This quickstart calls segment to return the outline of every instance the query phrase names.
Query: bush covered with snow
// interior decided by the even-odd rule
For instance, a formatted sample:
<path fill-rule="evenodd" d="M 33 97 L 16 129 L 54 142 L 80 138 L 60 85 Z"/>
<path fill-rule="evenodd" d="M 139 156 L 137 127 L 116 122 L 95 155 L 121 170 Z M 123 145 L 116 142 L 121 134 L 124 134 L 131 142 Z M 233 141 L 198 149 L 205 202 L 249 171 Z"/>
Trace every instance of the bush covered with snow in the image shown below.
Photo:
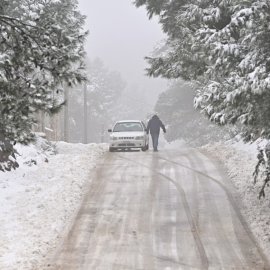
<path fill-rule="evenodd" d="M 253 172 L 254 178 L 254 183 L 258 183 L 258 179 L 263 179 L 263 183 L 261 189 L 259 193 L 259 198 L 267 196 L 266 195 L 266 190 L 268 186 L 269 188 L 270 176 L 270 143 L 267 143 L 263 148 L 259 149 L 259 152 L 257 156 L 258 160 L 254 173 Z"/>
<path fill-rule="evenodd" d="M 16 169 L 19 165 L 16 160 L 15 155 L 16 151 L 10 141 L 6 140 L 0 140 L 0 171 L 5 172 L 5 171 L 9 171 L 12 169 Z"/>

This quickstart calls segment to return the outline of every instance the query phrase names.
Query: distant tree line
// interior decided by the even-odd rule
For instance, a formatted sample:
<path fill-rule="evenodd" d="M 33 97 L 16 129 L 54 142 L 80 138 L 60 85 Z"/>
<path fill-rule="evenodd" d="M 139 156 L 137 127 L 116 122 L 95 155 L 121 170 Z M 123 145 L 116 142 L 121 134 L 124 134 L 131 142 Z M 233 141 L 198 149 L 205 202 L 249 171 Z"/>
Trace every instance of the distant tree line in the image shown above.
<path fill-rule="evenodd" d="M 200 146 L 211 142 L 218 141 L 225 138 L 229 139 L 236 134 L 236 129 L 231 127 L 218 127 L 214 124 L 208 121 L 204 116 L 194 109 L 193 102 L 195 94 L 195 89 L 190 83 L 186 83 L 181 80 L 173 80 L 166 91 L 163 92 L 159 97 L 154 110 L 159 114 L 162 120 L 166 123 L 167 131 L 165 136 L 167 141 L 169 142 L 181 139 L 185 140 L 190 146 Z"/>
<path fill-rule="evenodd" d="M 69 103 L 69 119 L 70 123 L 69 127 L 70 139 L 71 142 L 84 142 L 86 143 L 93 142 L 97 143 L 106 141 L 108 127 L 114 121 L 114 117 L 116 113 L 116 107 L 119 108 L 119 100 L 122 93 L 126 86 L 126 85 L 119 72 L 109 70 L 105 65 L 101 59 L 98 58 L 93 60 L 88 60 L 86 64 L 86 71 L 89 78 L 84 87 L 80 86 L 74 88 L 74 90 L 70 92 Z"/>

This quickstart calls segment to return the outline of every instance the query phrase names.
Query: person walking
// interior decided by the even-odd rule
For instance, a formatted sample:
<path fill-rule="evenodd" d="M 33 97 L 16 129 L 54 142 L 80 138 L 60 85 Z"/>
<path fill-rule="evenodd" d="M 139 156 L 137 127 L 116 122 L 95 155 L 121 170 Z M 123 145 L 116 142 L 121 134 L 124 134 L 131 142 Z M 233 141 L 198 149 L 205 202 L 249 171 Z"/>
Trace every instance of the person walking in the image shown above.
<path fill-rule="evenodd" d="M 164 133 L 166 133 L 166 130 L 164 125 L 160 119 L 159 118 L 157 114 L 154 114 L 150 120 L 149 121 L 147 127 L 147 134 L 149 134 L 149 130 L 151 135 L 152 140 L 153 148 L 155 152 L 159 150 L 157 148 L 158 146 L 158 142 L 160 130 L 161 127 Z"/>

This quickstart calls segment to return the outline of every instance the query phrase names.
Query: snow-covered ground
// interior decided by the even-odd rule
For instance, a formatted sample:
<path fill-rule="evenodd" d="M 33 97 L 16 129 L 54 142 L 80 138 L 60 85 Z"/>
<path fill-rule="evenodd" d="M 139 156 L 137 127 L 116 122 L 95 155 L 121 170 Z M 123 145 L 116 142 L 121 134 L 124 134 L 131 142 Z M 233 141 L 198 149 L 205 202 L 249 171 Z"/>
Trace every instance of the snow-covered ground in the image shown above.
<path fill-rule="evenodd" d="M 225 143 L 219 143 L 209 144 L 203 147 L 202 150 L 207 152 L 219 160 L 225 167 L 230 178 L 237 190 L 243 202 L 243 207 L 242 211 L 254 235 L 263 249 L 268 258 L 270 257 L 270 190 L 268 186 L 267 190 L 266 197 L 259 200 L 258 195 L 263 182 L 261 180 L 254 186 L 254 180 L 252 175 L 257 161 L 257 143 L 249 144 L 245 144 L 242 142 L 229 141 Z M 264 144 L 260 141 L 260 145 Z"/>
<path fill-rule="evenodd" d="M 28 147 L 17 145 L 17 149 L 21 156 L 17 158 L 20 164 L 20 168 L 15 171 L 4 173 L 0 171 L 0 226 L 1 230 L 0 239 L 0 269 L 15 270 L 42 269 L 42 265 L 49 254 L 57 245 L 63 236 L 65 231 L 66 226 L 73 218 L 91 179 L 91 171 L 101 159 L 107 145 L 85 144 L 68 144 L 61 141 L 55 145 L 56 153 L 55 155 L 54 150 L 45 140 L 40 138 L 37 142 L 36 146 L 32 145 Z"/>
<path fill-rule="evenodd" d="M 0 269 L 19 270 L 42 269 L 47 258 L 61 240 L 67 230 L 66 225 L 70 223 L 74 217 L 89 183 L 91 182 L 93 176 L 91 172 L 98 162 L 102 161 L 103 154 L 107 149 L 107 145 L 87 144 L 69 144 L 62 142 L 55 143 L 55 148 L 50 145 L 43 139 L 38 139 L 36 146 L 31 145 L 30 147 L 18 146 L 17 151 L 22 154 L 18 159 L 21 167 L 15 171 L 4 173 L 0 172 L 0 222 L 1 226 L 0 245 Z M 267 256 L 270 257 L 270 196 L 260 200 L 257 198 L 262 182 L 254 186 L 252 174 L 256 163 L 256 145 L 247 145 L 240 142 L 227 142 L 205 145 L 202 149 L 220 160 L 225 166 L 229 175 L 244 203 L 243 212 L 253 232 Z M 176 148 L 177 144 L 171 145 L 166 144 L 166 148 Z M 183 146 L 183 142 L 179 141 L 179 147 Z M 161 145 L 166 143 L 161 140 Z"/>

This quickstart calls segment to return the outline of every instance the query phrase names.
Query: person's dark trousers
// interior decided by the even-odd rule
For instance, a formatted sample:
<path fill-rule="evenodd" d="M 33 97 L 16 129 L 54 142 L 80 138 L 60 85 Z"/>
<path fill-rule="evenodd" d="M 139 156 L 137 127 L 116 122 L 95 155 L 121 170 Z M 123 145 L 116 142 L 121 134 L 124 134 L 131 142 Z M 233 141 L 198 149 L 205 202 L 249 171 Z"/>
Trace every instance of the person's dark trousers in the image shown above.
<path fill-rule="evenodd" d="M 157 133 L 151 133 L 153 147 L 154 151 L 157 151 L 158 143 L 159 134 Z"/>

